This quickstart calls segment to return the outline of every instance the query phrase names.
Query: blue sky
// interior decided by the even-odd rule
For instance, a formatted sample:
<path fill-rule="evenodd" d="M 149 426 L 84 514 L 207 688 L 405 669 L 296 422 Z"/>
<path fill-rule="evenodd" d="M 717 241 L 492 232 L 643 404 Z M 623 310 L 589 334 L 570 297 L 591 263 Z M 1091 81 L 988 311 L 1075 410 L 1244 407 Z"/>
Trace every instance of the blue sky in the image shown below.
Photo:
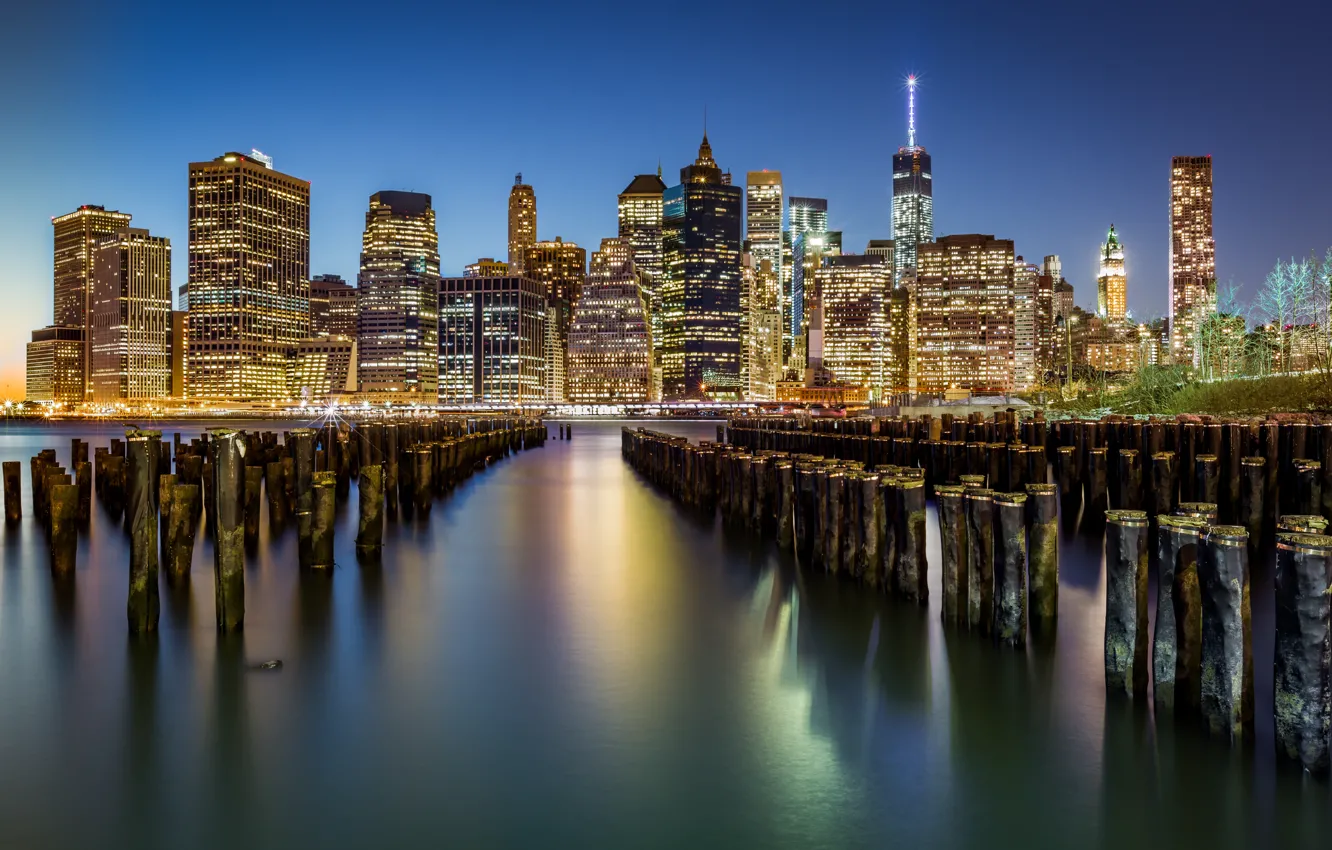
<path fill-rule="evenodd" d="M 982 232 L 1013 239 L 1028 260 L 1058 252 L 1081 305 L 1093 305 L 1098 244 L 1113 221 L 1128 251 L 1129 307 L 1142 317 L 1166 312 L 1168 159 L 1177 153 L 1213 155 L 1218 274 L 1252 294 L 1275 259 L 1332 246 L 1329 83 L 1325 43 L 1332 12 L 1308 3 L 852 3 L 448 3 L 95 4 L 77 1 L 7 9 L 0 46 L 0 284 L 7 308 L 0 315 L 0 391 L 19 396 L 27 334 L 51 320 L 51 217 L 88 202 L 133 213 L 135 225 L 172 238 L 176 284 L 186 273 L 186 164 L 233 150 L 262 149 L 279 169 L 312 182 L 312 272 L 354 277 L 367 197 L 379 189 L 410 189 L 435 196 L 444 269 L 454 273 L 479 256 L 504 257 L 506 197 L 516 171 L 536 187 L 540 238 L 565 237 L 591 248 L 615 231 L 615 196 L 635 174 L 662 166 L 669 183 L 696 153 L 705 110 L 715 156 L 742 183 L 745 170 L 780 169 L 789 194 L 828 197 L 831 226 L 842 231 L 849 250 L 889 234 L 890 155 L 905 139 L 905 74 L 920 74 L 919 137 L 934 160 L 936 234 Z"/>

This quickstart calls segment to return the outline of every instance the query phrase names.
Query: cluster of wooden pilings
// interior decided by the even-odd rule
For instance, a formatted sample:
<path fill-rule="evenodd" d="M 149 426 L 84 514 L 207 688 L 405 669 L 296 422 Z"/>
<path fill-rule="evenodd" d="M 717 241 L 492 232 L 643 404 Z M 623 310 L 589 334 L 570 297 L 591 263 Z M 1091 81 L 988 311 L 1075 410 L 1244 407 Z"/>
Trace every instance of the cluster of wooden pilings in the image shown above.
<path fill-rule="evenodd" d="M 351 478 L 358 480 L 359 516 L 356 549 L 358 559 L 374 562 L 381 554 L 385 519 L 428 515 L 433 501 L 480 467 L 516 451 L 542 445 L 548 434 L 540 420 L 520 418 L 438 418 L 356 423 L 330 421 L 320 428 L 298 428 L 282 434 L 217 428 L 184 443 L 179 433 L 167 444 L 159 431 L 134 429 L 96 449 L 89 464 L 87 443 L 75 438 L 71 446 L 72 475 L 57 463 L 55 449 L 44 449 L 31 460 L 31 491 L 34 516 L 49 533 L 52 571 L 59 581 L 73 578 L 79 530 L 87 528 L 94 491 L 103 509 L 122 522 L 130 538 L 128 618 L 131 632 L 154 632 L 159 617 L 158 570 L 165 572 L 169 586 L 188 582 L 200 523 L 214 544 L 217 624 L 224 631 L 240 630 L 244 621 L 244 561 L 258 543 L 262 508 L 267 501 L 270 530 L 279 534 L 293 519 L 297 529 L 300 567 L 318 571 L 333 568 L 334 519 L 337 502 L 349 496 Z M 3 463 L 6 522 L 12 524 L 22 520 L 19 462 Z"/>
<path fill-rule="evenodd" d="M 826 570 L 921 604 L 928 598 L 924 503 L 934 498 L 940 539 L 941 613 L 944 623 L 1014 647 L 1053 630 L 1057 616 L 1060 519 L 1104 535 L 1106 558 L 1105 670 L 1108 689 L 1136 700 L 1153 699 L 1158 713 L 1197 718 L 1208 731 L 1233 743 L 1252 739 L 1254 714 L 1250 566 L 1275 551 L 1276 631 L 1274 714 L 1278 752 L 1316 774 L 1329 772 L 1332 538 L 1322 534 L 1332 513 L 1332 425 L 1294 417 L 1256 421 L 1222 421 L 1205 418 L 1056 420 L 1000 412 L 991 416 L 839 419 L 756 417 L 731 420 L 714 441 L 700 443 L 641 429 L 623 431 L 622 453 L 637 470 L 679 500 L 776 540 L 796 553 L 802 566 Z M 1156 629 L 1149 635 L 1148 576 L 1157 569 Z"/>

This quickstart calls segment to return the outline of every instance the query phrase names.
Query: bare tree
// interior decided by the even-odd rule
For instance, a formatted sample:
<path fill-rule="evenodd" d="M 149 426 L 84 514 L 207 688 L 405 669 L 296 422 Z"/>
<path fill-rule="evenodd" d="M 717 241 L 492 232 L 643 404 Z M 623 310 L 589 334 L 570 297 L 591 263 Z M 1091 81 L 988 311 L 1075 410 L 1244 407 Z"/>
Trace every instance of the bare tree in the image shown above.
<path fill-rule="evenodd" d="M 1311 294 L 1312 272 L 1308 261 L 1296 261 L 1293 257 L 1289 262 L 1277 261 L 1272 271 L 1267 275 L 1252 304 L 1253 312 L 1272 326 L 1276 339 L 1276 353 L 1282 373 L 1290 373 L 1293 350 L 1291 332 L 1309 315 Z"/>

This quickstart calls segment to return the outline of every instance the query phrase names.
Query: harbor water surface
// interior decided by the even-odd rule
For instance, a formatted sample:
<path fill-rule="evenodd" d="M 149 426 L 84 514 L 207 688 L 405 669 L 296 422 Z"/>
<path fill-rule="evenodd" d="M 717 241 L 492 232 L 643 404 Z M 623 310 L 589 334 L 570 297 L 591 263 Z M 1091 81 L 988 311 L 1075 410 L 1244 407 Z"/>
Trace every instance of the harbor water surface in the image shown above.
<path fill-rule="evenodd" d="M 355 559 L 356 489 L 339 508 L 335 568 L 329 575 L 301 574 L 294 527 L 277 534 L 266 525 L 247 565 L 244 633 L 223 637 L 215 630 L 212 548 L 201 532 L 188 589 L 162 588 L 162 617 L 155 637 L 131 637 L 126 626 L 128 543 L 117 521 L 98 507 L 80 543 L 75 581 L 59 589 L 50 576 L 45 534 L 31 513 L 27 460 L 48 446 L 67 465 L 71 436 L 103 446 L 124 430 L 116 425 L 11 423 L 0 426 L 0 459 L 23 461 L 24 520 L 4 530 L 0 576 L 0 847 L 943 847 L 1332 847 L 1332 792 L 1273 759 L 1271 711 L 1259 711 L 1254 745 L 1233 751 L 1198 729 L 1106 695 L 1103 670 L 1104 574 L 1100 536 L 1064 532 L 1057 637 L 1017 652 L 941 626 L 937 524 L 929 520 L 930 606 L 916 607 L 800 567 L 773 544 L 681 508 L 636 475 L 620 457 L 620 422 L 574 422 L 572 441 L 558 441 L 555 421 L 548 444 L 493 464 L 438 501 L 427 518 L 388 522 L 382 566 L 361 566 Z M 1272 700 L 1272 567 L 1253 568 L 1254 654 L 1259 705 Z M 712 440 L 716 423 L 653 423 L 645 426 Z M 198 423 L 166 423 L 163 434 L 198 435 Z"/>

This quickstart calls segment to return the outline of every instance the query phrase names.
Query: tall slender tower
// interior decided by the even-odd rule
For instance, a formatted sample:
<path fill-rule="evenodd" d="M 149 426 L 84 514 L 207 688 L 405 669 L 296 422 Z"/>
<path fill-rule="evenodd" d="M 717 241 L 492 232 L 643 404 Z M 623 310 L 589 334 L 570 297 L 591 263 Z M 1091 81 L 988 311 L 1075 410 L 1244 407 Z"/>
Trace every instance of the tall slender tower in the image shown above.
<path fill-rule="evenodd" d="M 743 189 L 725 183 L 723 172 L 717 165 L 705 133 L 695 164 L 681 169 L 681 184 L 668 189 L 663 199 L 664 282 L 661 289 L 663 338 L 662 348 L 663 398 L 670 400 L 688 398 L 738 398 L 743 391 L 741 383 L 741 261 Z"/>
<path fill-rule="evenodd" d="M 790 251 L 789 263 L 783 261 L 783 286 L 784 350 L 788 358 L 794 353 L 799 361 L 804 355 L 803 351 L 796 352 L 797 341 L 808 318 L 809 301 L 814 282 L 806 278 L 807 259 L 812 259 L 813 252 L 811 242 L 817 241 L 820 245 L 828 230 L 827 199 L 791 196 L 788 201 L 788 229 L 784 247 Z"/>
<path fill-rule="evenodd" d="M 1111 225 L 1106 241 L 1101 247 L 1101 259 L 1100 272 L 1097 280 L 1098 306 L 1098 316 L 1115 321 L 1122 321 L 1126 316 L 1126 278 L 1124 249 Z"/>
<path fill-rule="evenodd" d="M 161 399 L 171 395 L 170 335 L 172 318 L 171 299 L 171 250 L 169 240 L 138 228 L 127 228 L 120 233 L 103 239 L 97 250 L 88 321 L 88 345 L 90 365 L 89 397 L 96 402 Z"/>
<path fill-rule="evenodd" d="M 782 232 L 783 188 L 781 172 L 765 170 L 748 172 L 746 180 L 746 230 L 745 237 L 749 243 L 753 266 L 756 271 L 762 268 L 763 261 L 767 260 L 778 281 L 782 279 Z"/>
<path fill-rule="evenodd" d="M 1176 363 L 1196 364 L 1195 333 L 1202 319 L 1215 309 L 1215 289 L 1216 275 L 1212 220 L 1212 164 L 1210 156 L 1178 156 L 1172 158 L 1171 178 L 1170 259 L 1170 341 L 1171 355 Z"/>
<path fill-rule="evenodd" d="M 189 164 L 188 209 L 189 214 L 188 275 L 189 310 L 186 390 L 191 398 L 231 401 L 279 400 L 291 397 L 289 373 L 290 355 L 300 341 L 310 337 L 309 279 L 310 183 L 274 170 L 271 159 L 255 152 L 244 154 L 229 152 L 212 160 Z"/>
<path fill-rule="evenodd" d="M 579 300 L 586 277 L 586 251 L 574 242 L 564 242 L 559 236 L 553 241 L 536 242 L 525 250 L 524 263 L 524 276 L 540 283 L 547 297 L 548 311 L 546 327 L 547 339 L 547 361 L 546 365 L 547 397 L 553 404 L 566 401 L 566 368 L 570 325 L 574 305 Z"/>
<path fill-rule="evenodd" d="M 895 248 L 894 265 L 895 277 L 900 282 L 905 271 L 917 268 L 917 246 L 933 241 L 932 165 L 930 156 L 923 147 L 916 144 L 915 108 L 916 78 L 913 74 L 907 79 L 908 99 L 908 144 L 900 148 L 893 158 L 893 197 L 892 214 Z"/>
<path fill-rule="evenodd" d="M 523 271 L 524 250 L 536 242 L 537 226 L 537 214 L 535 194 L 532 186 L 522 182 L 522 174 L 518 173 L 509 197 L 508 216 L 508 260 L 511 273 L 519 276 Z"/>
<path fill-rule="evenodd" d="M 654 346 L 659 350 L 660 340 L 660 308 L 658 292 L 662 276 L 662 198 L 666 187 L 659 174 L 638 174 L 618 196 L 618 238 L 626 241 L 630 247 L 635 268 L 643 283 L 643 297 L 652 325 Z"/>
<path fill-rule="evenodd" d="M 383 190 L 369 197 L 358 281 L 358 385 L 362 392 L 410 394 L 412 400 L 433 405 L 437 399 L 439 363 L 438 312 L 440 265 L 435 215 L 430 194 Z"/>

